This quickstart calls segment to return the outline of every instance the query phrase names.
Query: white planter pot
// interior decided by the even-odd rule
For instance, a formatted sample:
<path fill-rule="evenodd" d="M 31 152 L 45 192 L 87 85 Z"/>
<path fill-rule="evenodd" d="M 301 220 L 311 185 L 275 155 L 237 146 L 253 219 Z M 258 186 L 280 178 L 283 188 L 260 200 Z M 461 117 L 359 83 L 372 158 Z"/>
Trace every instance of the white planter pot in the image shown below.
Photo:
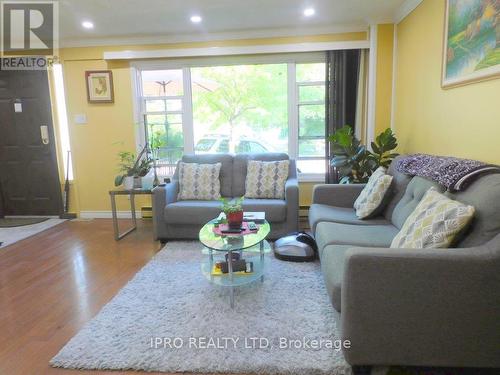
<path fill-rule="evenodd" d="M 143 177 L 142 176 L 141 181 L 142 189 L 147 190 L 151 190 L 153 187 L 154 180 L 154 176 L 151 176 L 147 175 Z"/>
<path fill-rule="evenodd" d="M 125 190 L 130 190 L 134 188 L 134 177 L 130 176 L 125 176 L 123 180 L 123 186 Z"/>

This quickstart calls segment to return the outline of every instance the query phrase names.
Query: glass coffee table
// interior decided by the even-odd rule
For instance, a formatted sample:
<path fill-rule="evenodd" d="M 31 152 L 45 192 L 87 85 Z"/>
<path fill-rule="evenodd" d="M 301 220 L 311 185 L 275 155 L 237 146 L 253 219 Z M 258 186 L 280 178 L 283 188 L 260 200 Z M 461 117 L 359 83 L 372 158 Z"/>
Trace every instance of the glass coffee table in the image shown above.
<path fill-rule="evenodd" d="M 270 224 L 266 221 L 261 224 L 257 224 L 259 228 L 257 232 L 243 235 L 228 235 L 218 234 L 213 231 L 218 220 L 214 219 L 203 226 L 199 233 L 200 242 L 207 248 L 203 251 L 209 256 L 202 261 L 201 269 L 206 278 L 212 283 L 229 289 L 231 309 L 234 307 L 234 288 L 243 285 L 251 283 L 259 279 L 263 282 L 266 257 L 263 255 L 271 251 L 271 247 L 266 238 L 270 231 Z M 235 258 L 234 253 L 237 253 L 240 258 L 253 263 L 253 272 L 249 273 L 239 272 L 233 272 L 232 262 L 228 261 L 227 264 L 228 272 L 224 274 L 213 274 L 214 266 L 217 262 Z"/>

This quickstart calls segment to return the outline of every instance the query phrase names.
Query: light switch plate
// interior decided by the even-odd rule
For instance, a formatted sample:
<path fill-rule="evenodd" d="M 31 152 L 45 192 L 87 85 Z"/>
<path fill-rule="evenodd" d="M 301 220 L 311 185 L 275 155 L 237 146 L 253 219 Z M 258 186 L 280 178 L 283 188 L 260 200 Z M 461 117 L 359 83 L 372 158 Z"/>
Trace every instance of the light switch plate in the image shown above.
<path fill-rule="evenodd" d="M 87 119 L 86 114 L 77 114 L 74 116 L 74 120 L 75 124 L 85 124 L 87 123 Z"/>

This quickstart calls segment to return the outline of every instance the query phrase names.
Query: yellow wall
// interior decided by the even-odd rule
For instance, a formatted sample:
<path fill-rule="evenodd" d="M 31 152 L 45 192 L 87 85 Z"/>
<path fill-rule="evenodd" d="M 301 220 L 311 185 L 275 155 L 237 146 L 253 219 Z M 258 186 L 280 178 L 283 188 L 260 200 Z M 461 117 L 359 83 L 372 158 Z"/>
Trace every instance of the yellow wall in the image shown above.
<path fill-rule="evenodd" d="M 377 26 L 377 50 L 376 89 L 375 131 L 375 136 L 391 126 L 391 114 L 392 92 L 393 58 L 394 24 L 381 24 Z"/>
<path fill-rule="evenodd" d="M 426 0 L 397 26 L 397 63 L 396 86 L 395 130 L 399 140 L 400 151 L 407 153 L 420 152 L 471 158 L 500 164 L 500 154 L 498 150 L 498 141 L 500 137 L 500 79 L 474 83 L 445 90 L 441 88 L 441 78 L 442 44 L 445 0 Z"/>
<path fill-rule="evenodd" d="M 64 74 L 69 125 L 75 178 L 74 189 L 77 194 L 71 207 L 71 211 L 110 211 L 108 191 L 112 189 L 116 168 L 118 151 L 123 150 L 135 151 L 135 139 L 133 111 L 133 100 L 129 62 L 107 62 L 102 59 L 104 51 L 138 50 L 166 48 L 187 48 L 212 46 L 251 45 L 350 40 L 366 40 L 366 32 L 350 33 L 288 38 L 259 39 L 161 45 L 92 47 L 62 49 L 60 53 Z M 112 69 L 113 76 L 115 100 L 113 104 L 88 104 L 85 83 L 85 70 Z M 301 202 L 307 204 L 310 200 L 311 184 L 301 185 Z M 87 114 L 87 124 L 78 125 L 73 122 L 75 114 Z M 117 209 L 127 210 L 126 201 L 122 200 Z M 138 206 L 149 203 L 147 199 L 138 200 Z"/>
<path fill-rule="evenodd" d="M 130 71 L 128 65 L 123 64 L 112 67 L 114 87 L 114 104 L 88 104 L 85 83 L 85 70 L 102 70 L 112 68 L 104 60 L 72 60 L 64 62 L 64 71 L 71 144 L 75 177 L 75 184 L 78 190 L 78 207 L 84 211 L 105 211 L 110 209 L 108 190 L 113 188 L 114 177 L 117 173 L 117 153 L 122 150 L 135 151 L 134 130 Z M 75 114 L 87 114 L 87 124 L 76 125 L 73 121 Z M 120 208 L 125 209 L 122 204 Z"/>

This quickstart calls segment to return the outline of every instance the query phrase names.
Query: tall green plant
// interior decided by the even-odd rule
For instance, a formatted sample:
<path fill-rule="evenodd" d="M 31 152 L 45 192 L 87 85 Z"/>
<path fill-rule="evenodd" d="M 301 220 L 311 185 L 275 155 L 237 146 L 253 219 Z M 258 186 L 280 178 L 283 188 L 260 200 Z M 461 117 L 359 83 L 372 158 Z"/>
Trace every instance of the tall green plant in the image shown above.
<path fill-rule="evenodd" d="M 368 158 L 374 161 L 377 169 L 380 166 L 387 168 L 391 163 L 393 159 L 399 155 L 399 154 L 391 152 L 393 150 L 397 147 L 397 140 L 390 128 L 387 128 L 386 130 L 379 134 L 376 138 L 375 142 L 371 142 L 372 152 L 369 152 Z"/>
<path fill-rule="evenodd" d="M 372 151 L 367 150 L 355 136 L 351 126 L 345 125 L 328 138 L 331 145 L 333 157 L 330 164 L 337 169 L 340 176 L 340 183 L 365 183 L 371 175 L 379 166 L 388 167 L 392 161 L 398 154 L 390 152 L 397 147 L 397 141 L 391 129 L 387 129 L 376 137 L 375 142 L 371 143 Z"/>

